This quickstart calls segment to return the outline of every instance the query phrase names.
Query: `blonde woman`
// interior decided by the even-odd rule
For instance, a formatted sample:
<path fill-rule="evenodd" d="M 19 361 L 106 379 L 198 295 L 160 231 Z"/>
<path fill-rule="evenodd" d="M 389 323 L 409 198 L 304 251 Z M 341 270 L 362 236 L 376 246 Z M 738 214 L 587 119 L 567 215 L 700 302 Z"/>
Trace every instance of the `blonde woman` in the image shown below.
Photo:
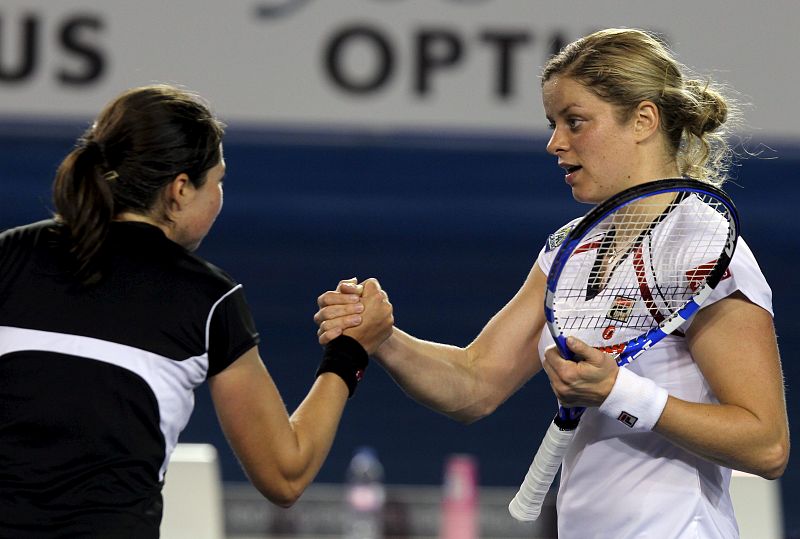
<path fill-rule="evenodd" d="M 458 347 L 419 340 L 397 328 L 377 352 L 376 358 L 402 388 L 417 401 L 462 422 L 472 422 L 491 413 L 529 379 L 544 369 L 557 396 L 564 405 L 588 407 L 563 464 L 557 506 L 560 539 L 613 538 L 736 538 L 738 531 L 728 490 L 732 468 L 773 479 L 782 476 L 789 456 L 788 428 L 780 361 L 772 317 L 771 291 L 745 241 L 740 239 L 729 273 L 691 323 L 685 335 L 667 337 L 620 376 L 614 359 L 575 340 L 571 345 L 580 362 L 561 359 L 544 327 L 543 305 L 546 275 L 556 253 L 557 234 L 543 249 L 518 293 L 493 317 L 470 345 Z M 629 187 L 654 180 L 682 176 L 722 184 L 728 157 L 723 128 L 730 112 L 728 103 L 707 80 L 690 80 L 662 42 L 644 31 L 608 28 L 572 42 L 546 64 L 542 74 L 543 105 L 552 133 L 546 148 L 565 172 L 564 179 L 576 200 L 594 205 Z M 321 295 L 316 319 L 323 344 L 350 326 L 355 282 L 343 280 L 336 290 Z M 617 421 L 616 408 L 606 409 L 602 404 L 623 399 L 628 409 L 638 404 L 629 394 L 646 379 L 658 406 L 645 412 L 650 416 L 633 429 Z"/>

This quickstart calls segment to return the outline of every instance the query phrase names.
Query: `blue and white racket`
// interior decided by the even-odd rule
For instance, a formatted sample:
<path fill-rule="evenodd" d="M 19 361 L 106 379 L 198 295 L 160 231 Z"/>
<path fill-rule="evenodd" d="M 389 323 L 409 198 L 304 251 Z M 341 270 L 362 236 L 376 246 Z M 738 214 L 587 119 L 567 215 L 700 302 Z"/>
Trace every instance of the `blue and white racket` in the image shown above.
<path fill-rule="evenodd" d="M 596 206 L 570 230 L 557 252 L 548 276 L 544 309 L 548 327 L 562 356 L 569 359 L 574 358 L 566 344 L 566 336 L 575 336 L 590 345 L 614 355 L 620 368 L 634 360 L 666 336 L 677 332 L 697 311 L 720 281 L 728 275 L 727 269 L 735 249 L 739 228 L 737 210 L 725 193 L 709 184 L 689 179 L 664 179 L 642 184 L 623 191 Z M 516 496 L 509 505 L 509 511 L 517 520 L 530 521 L 538 518 L 543 502 L 578 426 L 584 408 L 566 408 L 560 406 Z"/>

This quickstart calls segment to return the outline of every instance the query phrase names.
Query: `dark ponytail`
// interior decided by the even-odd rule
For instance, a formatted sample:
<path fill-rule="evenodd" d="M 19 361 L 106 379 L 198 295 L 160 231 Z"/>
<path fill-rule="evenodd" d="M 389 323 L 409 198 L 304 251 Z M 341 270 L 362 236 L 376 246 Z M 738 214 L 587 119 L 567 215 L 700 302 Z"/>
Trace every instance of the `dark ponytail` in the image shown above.
<path fill-rule="evenodd" d="M 102 168 L 103 161 L 102 150 L 95 141 L 84 141 L 63 160 L 56 173 L 53 189 L 53 199 L 62 233 L 67 236 L 74 265 L 73 270 L 76 278 L 85 284 L 89 284 L 99 279 L 99 269 L 94 262 L 97 254 L 104 242 L 114 213 L 113 195 L 107 180 L 103 177 Z"/>

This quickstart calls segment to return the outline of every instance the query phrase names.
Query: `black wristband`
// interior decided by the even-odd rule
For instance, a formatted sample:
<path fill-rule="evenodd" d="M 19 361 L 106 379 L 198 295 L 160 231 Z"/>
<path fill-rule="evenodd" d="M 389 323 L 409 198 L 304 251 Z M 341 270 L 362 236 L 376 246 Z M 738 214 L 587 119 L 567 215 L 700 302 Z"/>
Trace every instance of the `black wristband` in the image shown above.
<path fill-rule="evenodd" d="M 362 378 L 367 366 L 369 357 L 366 351 L 357 340 L 345 335 L 341 335 L 325 345 L 323 358 L 316 373 L 316 377 L 325 372 L 331 372 L 341 377 L 348 387 L 349 391 L 348 398 L 352 397 L 358 383 Z"/>

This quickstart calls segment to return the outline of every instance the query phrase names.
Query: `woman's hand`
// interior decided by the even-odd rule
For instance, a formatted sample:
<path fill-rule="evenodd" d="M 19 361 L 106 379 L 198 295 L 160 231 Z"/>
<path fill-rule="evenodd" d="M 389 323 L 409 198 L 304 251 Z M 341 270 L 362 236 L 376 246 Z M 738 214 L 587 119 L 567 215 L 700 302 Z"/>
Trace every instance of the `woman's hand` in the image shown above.
<path fill-rule="evenodd" d="M 546 350 L 543 365 L 548 376 L 553 390 L 561 404 L 568 407 L 579 407 L 600 406 L 611 391 L 615 383 L 618 371 L 618 367 L 615 361 L 610 355 L 600 351 L 573 337 L 569 337 L 566 342 L 570 349 L 575 355 L 575 361 L 562 358 L 555 346 L 551 346 Z"/>
<path fill-rule="evenodd" d="M 391 336 L 394 324 L 393 309 L 386 292 L 382 290 L 377 279 L 371 278 L 356 286 L 362 287 L 361 303 L 363 307 L 360 324 L 346 328 L 342 327 L 343 334 L 357 340 L 371 356 L 383 342 Z"/>
<path fill-rule="evenodd" d="M 361 298 L 363 291 L 363 285 L 357 283 L 357 278 L 350 278 L 339 282 L 335 290 L 325 292 L 319 296 L 317 301 L 319 309 L 313 318 L 318 327 L 317 335 L 320 344 L 324 345 L 342 334 L 345 329 L 356 327 L 362 323 L 362 314 L 364 307 Z"/>

